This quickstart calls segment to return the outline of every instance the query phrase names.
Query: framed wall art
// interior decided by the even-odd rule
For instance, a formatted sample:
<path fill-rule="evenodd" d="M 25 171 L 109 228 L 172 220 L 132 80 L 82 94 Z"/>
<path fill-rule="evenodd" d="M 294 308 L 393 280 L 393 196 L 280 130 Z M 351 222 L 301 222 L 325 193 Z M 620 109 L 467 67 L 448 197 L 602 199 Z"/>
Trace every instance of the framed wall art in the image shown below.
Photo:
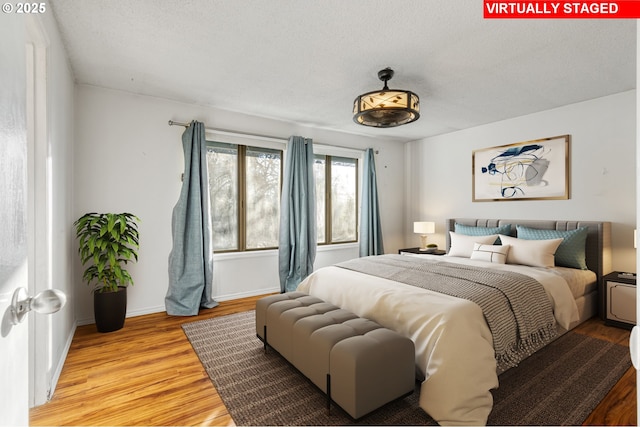
<path fill-rule="evenodd" d="M 557 200 L 569 198 L 569 161 L 570 135 L 563 135 L 554 137 L 480 149 L 473 151 L 472 166 L 472 196 L 474 202 L 479 201 L 534 200 L 553 199 Z"/>

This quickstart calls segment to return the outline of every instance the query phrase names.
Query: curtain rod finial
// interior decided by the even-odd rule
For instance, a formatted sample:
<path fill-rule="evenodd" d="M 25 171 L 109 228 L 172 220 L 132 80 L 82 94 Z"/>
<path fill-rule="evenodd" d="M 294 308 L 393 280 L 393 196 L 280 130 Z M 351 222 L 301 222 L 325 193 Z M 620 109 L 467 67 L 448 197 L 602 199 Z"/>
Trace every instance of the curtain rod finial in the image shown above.
<path fill-rule="evenodd" d="M 184 123 L 178 122 L 171 120 L 168 121 L 169 126 L 180 126 L 189 127 L 190 124 L 188 123 Z"/>

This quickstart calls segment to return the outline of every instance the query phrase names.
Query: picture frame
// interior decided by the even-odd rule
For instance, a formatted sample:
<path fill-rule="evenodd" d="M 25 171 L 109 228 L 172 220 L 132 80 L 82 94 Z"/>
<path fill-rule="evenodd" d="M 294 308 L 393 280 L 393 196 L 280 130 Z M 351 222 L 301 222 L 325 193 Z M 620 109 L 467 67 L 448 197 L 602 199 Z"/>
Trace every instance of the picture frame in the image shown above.
<path fill-rule="evenodd" d="M 472 156 L 472 194 L 473 202 L 494 201 L 529 200 L 558 200 L 569 199 L 569 166 L 570 134 L 474 150 Z"/>

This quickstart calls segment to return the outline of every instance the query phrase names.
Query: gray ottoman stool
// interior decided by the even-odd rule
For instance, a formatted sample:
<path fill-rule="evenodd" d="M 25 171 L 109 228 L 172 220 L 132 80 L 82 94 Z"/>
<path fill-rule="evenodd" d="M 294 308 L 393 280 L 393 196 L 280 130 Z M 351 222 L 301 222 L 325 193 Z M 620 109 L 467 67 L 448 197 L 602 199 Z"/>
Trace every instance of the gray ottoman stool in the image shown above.
<path fill-rule="evenodd" d="M 256 302 L 256 334 L 264 343 L 277 351 L 327 395 L 329 405 L 332 400 L 354 418 L 359 418 L 391 401 L 412 393 L 415 386 L 415 347 L 411 340 L 372 321 L 358 317 L 352 313 L 300 292 L 293 292 L 262 298 Z"/>

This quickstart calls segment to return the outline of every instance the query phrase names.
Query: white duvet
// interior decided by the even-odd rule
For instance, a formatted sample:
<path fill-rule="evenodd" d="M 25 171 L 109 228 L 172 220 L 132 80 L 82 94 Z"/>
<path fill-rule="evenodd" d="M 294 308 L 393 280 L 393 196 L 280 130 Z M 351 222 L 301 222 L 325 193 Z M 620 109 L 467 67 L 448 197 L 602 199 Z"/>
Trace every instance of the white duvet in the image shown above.
<path fill-rule="evenodd" d="M 420 393 L 420 406 L 441 425 L 485 425 L 493 404 L 493 399 L 490 390 L 499 386 L 491 334 L 479 306 L 469 301 L 404 284 L 336 267 L 325 267 L 313 273 L 299 285 L 298 290 L 314 296 L 350 311 L 359 316 L 368 318 L 413 340 L 416 348 L 416 369 L 423 380 Z M 566 282 L 563 278 L 545 269 L 514 265 L 495 264 L 456 257 L 437 257 L 437 260 L 514 271 L 531 276 L 542 284 L 551 302 L 558 325 L 565 330 L 578 319 L 577 306 Z"/>

